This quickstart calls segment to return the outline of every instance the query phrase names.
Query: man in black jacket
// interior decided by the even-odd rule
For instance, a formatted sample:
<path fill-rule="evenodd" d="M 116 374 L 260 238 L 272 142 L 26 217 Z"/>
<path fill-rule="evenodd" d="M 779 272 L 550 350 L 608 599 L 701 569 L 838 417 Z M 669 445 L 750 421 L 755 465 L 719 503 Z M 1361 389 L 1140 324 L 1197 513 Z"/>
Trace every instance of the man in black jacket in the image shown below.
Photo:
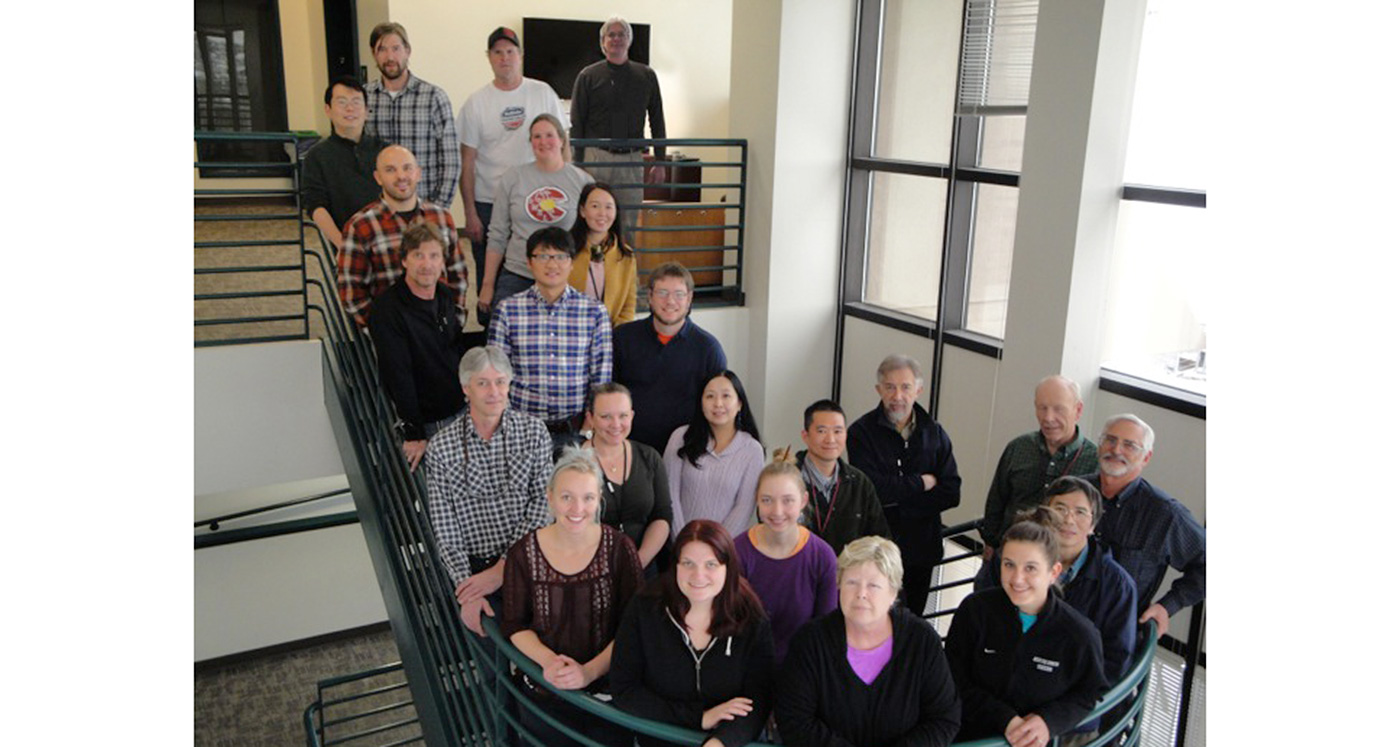
<path fill-rule="evenodd" d="M 841 459 L 847 445 L 847 430 L 845 414 L 840 405 L 830 399 L 821 399 L 809 406 L 804 413 L 804 425 L 801 437 L 808 450 L 798 452 L 796 459 L 808 487 L 809 501 L 802 522 L 830 545 L 838 557 L 848 543 L 861 537 L 876 535 L 890 539 L 892 535 L 874 485 L 867 476 Z"/>
<path fill-rule="evenodd" d="M 940 512 L 956 507 L 960 501 L 961 481 L 948 434 L 917 401 L 924 390 L 919 363 L 906 355 L 886 356 L 877 370 L 877 390 L 882 403 L 852 424 L 849 433 L 849 456 L 851 464 L 866 474 L 874 484 L 904 561 L 906 579 L 904 584 L 906 605 L 917 615 L 924 615 L 933 569 L 943 558 Z"/>
<path fill-rule="evenodd" d="M 415 469 L 426 449 L 429 438 L 464 409 L 464 396 L 458 377 L 458 363 L 468 347 L 450 291 L 440 281 L 444 275 L 444 251 L 437 227 L 421 222 L 409 228 L 403 235 L 401 250 L 404 275 L 373 300 L 368 327 L 375 345 L 382 381 L 397 411 L 404 455 L 411 469 Z"/>
<path fill-rule="evenodd" d="M 364 87 L 352 76 L 342 76 L 333 81 L 325 93 L 325 111 L 332 124 L 332 134 L 309 149 L 302 163 L 302 197 L 304 208 L 323 235 L 338 251 L 343 245 L 343 226 L 360 209 L 380 198 L 381 188 L 373 177 L 378 154 L 388 143 L 364 131 L 367 111 Z"/>

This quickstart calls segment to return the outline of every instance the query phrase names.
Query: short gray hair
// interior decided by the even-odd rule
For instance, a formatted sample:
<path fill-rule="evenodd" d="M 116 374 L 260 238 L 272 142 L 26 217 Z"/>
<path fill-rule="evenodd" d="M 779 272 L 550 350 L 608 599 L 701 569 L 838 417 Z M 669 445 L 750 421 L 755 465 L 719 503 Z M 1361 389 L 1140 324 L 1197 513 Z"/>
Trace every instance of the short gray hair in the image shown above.
<path fill-rule="evenodd" d="M 910 370 L 918 381 L 922 382 L 921 366 L 914 358 L 901 354 L 891 354 L 882 361 L 877 369 L 877 383 L 882 380 L 889 374 L 897 370 L 906 369 Z"/>
<path fill-rule="evenodd" d="M 1111 427 L 1121 422 L 1129 422 L 1140 428 L 1143 433 L 1143 448 L 1146 453 L 1152 451 L 1155 440 L 1155 435 L 1152 427 L 1136 415 L 1128 413 L 1112 416 L 1106 420 L 1100 433 L 1100 441 Z"/>
<path fill-rule="evenodd" d="M 849 569 L 866 562 L 873 563 L 876 569 L 889 580 L 892 588 L 896 593 L 902 588 L 903 570 L 902 558 L 898 546 L 891 540 L 875 535 L 858 538 L 846 545 L 838 559 L 838 581 Z"/>
<path fill-rule="evenodd" d="M 552 495 L 557 481 L 564 472 L 575 472 L 592 476 L 600 497 L 598 513 L 594 518 L 595 522 L 600 522 L 603 508 L 603 474 L 597 461 L 595 451 L 591 448 L 569 445 L 562 450 L 558 459 L 555 463 L 547 485 L 548 492 Z"/>
<path fill-rule="evenodd" d="M 507 356 L 499 347 L 492 345 L 473 347 L 463 355 L 459 367 L 459 378 L 461 385 L 465 387 L 469 385 L 472 378 L 489 366 L 503 374 L 509 379 L 513 378 L 513 369 Z"/>
<path fill-rule="evenodd" d="M 624 18 L 615 14 L 602 23 L 599 34 L 600 43 L 604 42 L 609 27 L 615 24 L 622 26 L 626 34 L 629 48 L 634 39 L 633 30 L 629 22 Z"/>
<path fill-rule="evenodd" d="M 1053 381 L 1061 384 L 1069 389 L 1076 403 L 1083 403 L 1080 385 L 1073 379 L 1063 375 L 1057 374 L 1055 375 L 1047 376 L 1037 383 L 1036 390 L 1045 384 Z"/>

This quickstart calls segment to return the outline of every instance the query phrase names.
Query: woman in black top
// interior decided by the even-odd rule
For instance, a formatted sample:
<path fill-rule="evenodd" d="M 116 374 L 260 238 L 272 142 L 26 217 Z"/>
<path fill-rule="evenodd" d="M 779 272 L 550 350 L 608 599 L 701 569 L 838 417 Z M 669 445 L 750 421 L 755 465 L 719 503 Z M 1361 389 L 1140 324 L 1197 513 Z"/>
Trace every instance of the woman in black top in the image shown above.
<path fill-rule="evenodd" d="M 721 525 L 709 520 L 694 520 L 681 529 L 676 540 L 676 562 L 673 568 L 655 579 L 630 603 L 615 636 L 610 683 L 616 706 L 637 716 L 706 732 L 702 747 L 738 747 L 755 739 L 768 718 L 773 676 L 773 638 L 759 600 L 743 576 L 731 538 Z M 668 743 L 638 735 L 642 747 Z"/>
<path fill-rule="evenodd" d="M 621 531 L 633 541 L 643 567 L 649 569 L 668 538 L 672 516 L 672 507 L 667 475 L 659 454 L 650 446 L 629 440 L 634 412 L 629 390 L 622 384 L 609 382 L 592 387 L 587 403 L 585 429 L 592 431 L 592 437 L 583 444 L 593 449 L 604 475 L 602 522 Z"/>
<path fill-rule="evenodd" d="M 972 594 L 961 603 L 949 629 L 946 650 L 953 677 L 964 705 L 960 741 L 1003 735 L 1012 747 L 1044 747 L 1051 738 L 1071 731 L 1090 711 L 1109 686 L 1104 674 L 1101 638 L 1091 622 L 1064 601 L 1052 587 L 1061 572 L 1057 533 L 1044 523 L 1022 520 L 1006 531 L 1001 550 L 1001 586 Z"/>

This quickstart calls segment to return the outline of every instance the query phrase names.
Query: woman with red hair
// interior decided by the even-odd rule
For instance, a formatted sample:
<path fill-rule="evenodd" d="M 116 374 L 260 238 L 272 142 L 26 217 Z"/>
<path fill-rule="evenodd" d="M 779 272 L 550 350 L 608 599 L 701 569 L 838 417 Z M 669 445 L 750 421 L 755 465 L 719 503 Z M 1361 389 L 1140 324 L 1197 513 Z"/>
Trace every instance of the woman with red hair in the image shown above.
<path fill-rule="evenodd" d="M 610 684 L 616 705 L 631 714 L 705 732 L 707 736 L 701 747 L 737 747 L 757 738 L 769 715 L 774 653 L 771 629 L 757 596 L 744 578 L 732 539 L 720 523 L 696 519 L 683 527 L 675 539 L 675 566 L 655 579 L 629 603 L 615 637 Z M 641 746 L 667 744 L 639 734 Z"/>

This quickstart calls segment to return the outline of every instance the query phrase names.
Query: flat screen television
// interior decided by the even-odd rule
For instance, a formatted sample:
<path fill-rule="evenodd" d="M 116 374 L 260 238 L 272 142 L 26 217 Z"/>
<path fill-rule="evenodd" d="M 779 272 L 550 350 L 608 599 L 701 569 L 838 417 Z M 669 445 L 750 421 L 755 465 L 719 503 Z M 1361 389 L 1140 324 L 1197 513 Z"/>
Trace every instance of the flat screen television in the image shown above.
<path fill-rule="evenodd" d="M 575 77 L 585 66 L 604 59 L 599 42 L 599 31 L 604 19 L 587 21 L 534 18 L 524 18 L 521 31 L 524 45 L 524 76 L 547 82 L 561 99 L 571 99 Z M 629 58 L 649 65 L 649 24 L 631 23 L 633 38 Z"/>

